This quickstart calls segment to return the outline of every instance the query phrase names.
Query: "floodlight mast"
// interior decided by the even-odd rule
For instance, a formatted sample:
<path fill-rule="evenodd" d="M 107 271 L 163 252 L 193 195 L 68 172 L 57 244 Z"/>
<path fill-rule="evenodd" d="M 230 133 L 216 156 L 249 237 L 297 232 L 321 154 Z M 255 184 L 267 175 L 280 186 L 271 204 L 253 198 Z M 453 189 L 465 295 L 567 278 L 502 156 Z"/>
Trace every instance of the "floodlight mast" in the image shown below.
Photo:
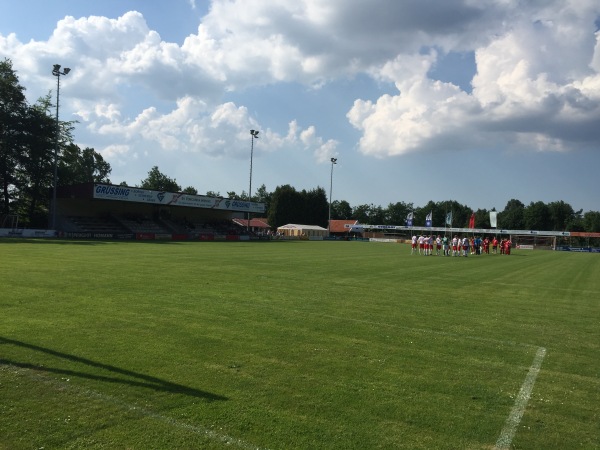
<path fill-rule="evenodd" d="M 258 139 L 259 130 L 250 130 L 251 138 L 251 146 L 250 165 L 249 188 L 248 195 L 248 199 L 250 203 L 252 199 L 252 181 L 253 159 L 253 153 L 254 139 Z M 248 211 L 248 215 L 247 230 L 250 231 L 250 211 Z"/>
<path fill-rule="evenodd" d="M 52 211 L 51 226 L 51 230 L 56 230 L 56 214 L 57 192 L 57 172 L 58 162 L 59 144 L 60 134 L 59 111 L 60 81 L 60 75 L 66 75 L 72 70 L 69 68 L 65 68 L 61 71 L 61 64 L 53 64 L 52 75 L 57 77 L 57 89 L 56 112 L 56 130 L 54 152 L 54 162 L 53 185 Z"/>
<path fill-rule="evenodd" d="M 332 158 L 330 159 L 331 163 L 331 167 L 330 184 L 329 206 L 329 210 L 328 229 L 328 237 L 332 236 L 331 235 L 331 213 L 332 193 L 333 171 L 333 166 L 338 163 L 337 162 L 337 158 Z"/>

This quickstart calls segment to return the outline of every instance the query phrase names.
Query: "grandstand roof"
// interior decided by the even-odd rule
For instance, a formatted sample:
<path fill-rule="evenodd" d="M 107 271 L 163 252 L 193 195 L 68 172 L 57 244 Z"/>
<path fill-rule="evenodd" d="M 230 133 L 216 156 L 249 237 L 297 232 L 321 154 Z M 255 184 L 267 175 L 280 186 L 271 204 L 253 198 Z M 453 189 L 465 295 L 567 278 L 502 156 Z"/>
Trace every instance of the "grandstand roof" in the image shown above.
<path fill-rule="evenodd" d="M 330 232 L 333 233 L 348 233 L 351 229 L 345 225 L 354 225 L 358 224 L 358 220 L 352 219 L 346 220 L 348 219 L 344 220 L 331 220 L 330 223 Z"/>
<path fill-rule="evenodd" d="M 271 228 L 268 222 L 268 219 L 264 218 L 252 218 L 249 225 L 251 228 L 258 229 L 264 229 L 266 230 Z M 239 225 L 244 227 L 248 227 L 248 219 L 233 218 L 233 222 Z"/>

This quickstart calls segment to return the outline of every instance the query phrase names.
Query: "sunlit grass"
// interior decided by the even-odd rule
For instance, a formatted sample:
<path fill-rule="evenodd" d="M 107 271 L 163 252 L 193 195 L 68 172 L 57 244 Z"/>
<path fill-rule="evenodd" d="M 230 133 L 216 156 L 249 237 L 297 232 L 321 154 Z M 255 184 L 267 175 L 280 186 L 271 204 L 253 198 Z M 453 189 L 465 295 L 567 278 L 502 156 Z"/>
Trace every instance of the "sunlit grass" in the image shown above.
<path fill-rule="evenodd" d="M 539 347 L 548 350 L 512 444 L 517 448 L 599 448 L 598 409 L 600 402 L 600 259 L 599 255 L 517 251 L 511 256 L 492 255 L 464 258 L 411 256 L 405 245 L 357 242 L 169 243 L 4 240 L 0 242 L 0 262 L 3 268 L 0 335 L 0 448 L 324 448 L 331 449 L 400 448 L 494 448 Z"/>

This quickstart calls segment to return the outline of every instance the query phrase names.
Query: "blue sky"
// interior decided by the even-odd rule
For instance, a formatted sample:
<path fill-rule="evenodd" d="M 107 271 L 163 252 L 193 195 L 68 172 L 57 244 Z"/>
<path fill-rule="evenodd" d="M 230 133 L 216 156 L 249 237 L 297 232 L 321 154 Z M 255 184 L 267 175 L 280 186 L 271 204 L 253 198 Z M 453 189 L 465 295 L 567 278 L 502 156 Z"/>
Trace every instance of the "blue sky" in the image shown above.
<path fill-rule="evenodd" d="M 56 94 L 56 78 L 50 75 L 53 63 L 73 69 L 61 82 L 61 120 L 76 120 L 75 143 L 100 151 L 112 167 L 111 182 L 138 185 L 154 165 L 184 187 L 193 186 L 200 192 L 241 193 L 249 188 L 251 129 L 261 130 L 253 152 L 252 191 L 264 183 L 269 191 L 287 183 L 298 189 L 324 188 L 329 193 L 332 156 L 339 160 L 333 171 L 333 200 L 346 200 L 353 206 L 371 204 L 383 206 L 400 201 L 422 207 L 429 201 L 455 200 L 474 209 L 503 209 L 509 200 L 549 202 L 563 200 L 577 210 L 600 211 L 600 3 L 589 0 L 554 0 L 524 4 L 516 0 L 481 1 L 301 0 L 173 0 L 168 2 L 113 0 L 97 2 L 74 0 L 0 0 L 0 57 L 11 59 L 31 103 L 49 92 Z"/>

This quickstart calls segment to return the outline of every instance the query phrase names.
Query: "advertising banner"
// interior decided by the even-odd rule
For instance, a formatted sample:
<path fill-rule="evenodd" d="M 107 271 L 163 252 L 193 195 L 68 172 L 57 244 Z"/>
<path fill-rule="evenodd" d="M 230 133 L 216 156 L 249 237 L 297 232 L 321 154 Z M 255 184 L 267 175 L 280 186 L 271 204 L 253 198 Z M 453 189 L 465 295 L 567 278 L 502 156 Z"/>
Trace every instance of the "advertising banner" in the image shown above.
<path fill-rule="evenodd" d="M 265 205 L 262 203 L 258 203 L 241 200 L 237 200 L 188 194 L 148 190 L 137 188 L 104 184 L 94 184 L 93 198 L 100 199 L 118 201 L 125 201 L 145 203 L 200 208 L 258 213 L 265 213 Z"/>
<path fill-rule="evenodd" d="M 561 251 L 577 252 L 584 253 L 600 253 L 600 248 L 590 247 L 581 247 L 561 246 L 557 246 L 554 250 Z"/>
<path fill-rule="evenodd" d="M 35 238 L 45 238 L 54 237 L 56 233 L 54 230 L 28 229 L 20 229 L 4 228 L 0 228 L 0 237 L 12 237 Z"/>

